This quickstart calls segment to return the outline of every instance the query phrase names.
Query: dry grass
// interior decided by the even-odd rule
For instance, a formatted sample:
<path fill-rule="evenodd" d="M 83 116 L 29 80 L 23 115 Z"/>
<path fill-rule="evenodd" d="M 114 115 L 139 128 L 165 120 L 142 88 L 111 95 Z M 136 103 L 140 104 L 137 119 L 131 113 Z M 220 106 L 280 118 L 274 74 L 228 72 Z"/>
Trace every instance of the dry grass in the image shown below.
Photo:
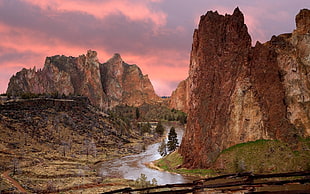
<path fill-rule="evenodd" d="M 8 146 L 12 142 L 17 142 L 16 137 L 19 133 L 10 133 L 6 132 L 2 133 L 2 143 L 0 139 L 0 159 L 1 173 L 8 169 L 12 170 L 16 166 L 16 173 L 11 172 L 11 176 L 21 184 L 24 188 L 30 192 L 53 190 L 63 190 L 63 193 L 78 193 L 82 191 L 85 193 L 98 193 L 121 188 L 127 187 L 130 185 L 130 181 L 121 179 L 120 177 L 104 177 L 98 176 L 95 164 L 100 161 L 108 160 L 130 154 L 135 150 L 139 151 L 143 140 L 131 138 L 131 143 L 121 145 L 120 147 L 110 146 L 112 147 L 97 147 L 97 153 L 96 158 L 92 155 L 87 156 L 86 154 L 80 152 L 81 148 L 81 144 L 75 144 L 70 151 L 66 151 L 66 156 L 63 155 L 61 148 L 54 145 L 41 145 L 36 141 L 30 138 L 28 140 L 27 144 L 19 143 L 17 147 L 14 149 Z M 0 191 L 13 191 L 15 188 L 4 180 L 1 180 Z M 74 138 L 80 138 L 78 136 Z"/>

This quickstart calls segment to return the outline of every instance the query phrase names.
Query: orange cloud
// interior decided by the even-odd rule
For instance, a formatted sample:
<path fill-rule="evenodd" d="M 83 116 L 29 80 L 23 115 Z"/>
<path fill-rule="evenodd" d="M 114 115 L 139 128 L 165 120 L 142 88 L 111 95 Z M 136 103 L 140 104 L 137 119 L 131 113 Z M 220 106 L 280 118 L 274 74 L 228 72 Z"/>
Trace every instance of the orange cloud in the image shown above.
<path fill-rule="evenodd" d="M 5 38 L 0 43 L 0 47 L 7 52 L 14 52 L 17 56 L 28 53 L 21 57 L 17 57 L 0 65 L 0 72 L 6 72 L 6 76 L 1 76 L 0 81 L 1 82 L 0 89 L 4 91 L 7 86 L 10 75 L 11 76 L 23 68 L 33 68 L 34 66 L 38 69 L 43 67 L 45 58 L 47 56 L 59 55 L 74 56 L 78 56 L 85 53 L 87 49 L 92 49 L 98 51 L 98 57 L 101 63 L 106 62 L 112 55 L 107 52 L 104 47 L 90 48 L 86 48 L 82 46 L 67 43 L 55 38 L 48 38 L 45 34 L 28 29 L 8 26 L 0 23 L 0 35 Z M 170 95 L 171 91 L 175 89 L 177 83 L 187 77 L 188 69 L 189 54 L 185 54 L 174 50 L 155 50 L 148 54 L 140 55 L 129 53 L 120 53 L 122 56 L 124 61 L 130 64 L 137 64 L 142 70 L 144 74 L 148 74 L 158 94 L 163 95 Z M 4 51 L 2 55 L 6 54 Z"/>
<path fill-rule="evenodd" d="M 3 38 L 0 42 L 0 48 L 5 51 L 9 52 L 13 51 L 17 54 L 27 52 L 32 54 L 31 56 L 36 55 L 40 57 L 28 59 L 24 59 L 22 60 L 25 67 L 33 66 L 33 64 L 38 64 L 38 62 L 44 62 L 45 56 L 61 55 L 74 56 L 78 56 L 84 53 L 89 49 L 94 49 L 92 48 L 84 48 L 81 46 L 71 43 L 65 42 L 56 38 L 51 38 L 47 35 L 43 33 L 36 31 L 32 31 L 31 29 L 14 27 L 5 25 L 0 23 L 0 36 Z M 101 48 L 99 48 L 98 53 L 100 54 L 100 58 L 103 59 L 110 56 Z"/>
<path fill-rule="evenodd" d="M 5 91 L 10 77 L 23 68 L 33 68 L 35 65 L 37 69 L 43 68 L 45 57 L 55 55 L 78 56 L 85 53 L 87 49 L 97 50 L 99 61 L 103 63 L 113 56 L 105 45 L 98 44 L 94 38 L 94 42 L 89 41 L 80 46 L 81 41 L 76 42 L 62 37 L 52 31 L 47 31 L 51 29 L 43 26 L 32 28 L 32 23 L 28 26 L 6 23 L 0 21 L 0 35 L 3 39 L 0 42 L 0 49 L 4 51 L 0 55 L 2 63 L 0 67 L 0 72 L 7 72 L 0 75 L 0 92 Z M 162 12 L 152 10 L 149 6 L 149 2 L 140 0 L 134 1 L 124 0 L 102 1 L 96 2 L 75 1 L 71 0 L 65 1 L 56 0 L 52 1 L 30 0 L 22 0 L 29 4 L 40 7 L 48 17 L 53 17 L 64 12 L 76 12 L 85 13 L 94 17 L 101 19 L 114 14 L 123 14 L 128 20 L 152 23 L 155 29 L 161 27 L 166 24 L 166 15 Z M 148 74 L 157 92 L 161 95 L 170 95 L 171 91 L 175 89 L 176 84 L 187 77 L 188 65 L 189 58 L 188 53 L 180 53 L 174 48 L 165 50 L 156 48 L 150 51 L 150 47 L 145 47 L 148 51 L 141 54 L 129 49 L 127 53 L 120 53 L 125 61 L 130 64 L 137 64 L 142 70 L 144 74 Z M 167 36 L 172 33 L 183 33 L 184 27 L 178 26 L 175 32 L 171 30 L 162 28 L 157 32 L 156 36 L 163 35 Z M 74 24 L 70 29 L 74 34 Z M 91 48 L 85 48 L 87 44 L 90 44 Z M 144 45 L 143 41 L 140 43 L 131 43 Z M 155 0 L 154 2 L 158 3 L 161 1 Z M 11 59 L 5 59 L 8 55 Z M 45 30 L 40 31 L 41 27 Z M 11 56 L 13 52 L 15 56 Z M 154 36 L 153 33 L 150 37 Z"/>
<path fill-rule="evenodd" d="M 136 1 L 124 0 L 116 0 L 94 1 L 87 1 L 65 0 L 67 1 L 59 0 L 44 0 L 46 1 L 38 0 L 22 0 L 28 3 L 38 6 L 45 11 L 51 14 L 57 14 L 57 12 L 80 12 L 88 14 L 93 16 L 99 19 L 102 19 L 110 15 L 121 14 L 125 16 L 130 20 L 137 21 L 143 21 L 147 22 L 149 21 L 153 22 L 157 26 L 162 26 L 166 24 L 167 16 L 164 12 L 160 11 L 156 11 L 150 8 L 148 1 L 144 1 L 140 0 Z M 156 1 L 152 1 L 153 3 Z"/>

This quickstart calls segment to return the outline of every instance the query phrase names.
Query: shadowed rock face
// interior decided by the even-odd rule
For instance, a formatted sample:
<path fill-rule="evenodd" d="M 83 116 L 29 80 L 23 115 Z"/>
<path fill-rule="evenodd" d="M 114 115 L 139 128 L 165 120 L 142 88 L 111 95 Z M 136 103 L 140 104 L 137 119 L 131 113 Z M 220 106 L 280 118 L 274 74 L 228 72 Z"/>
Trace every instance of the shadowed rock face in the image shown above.
<path fill-rule="evenodd" d="M 237 7 L 233 14 L 223 16 L 215 12 L 209 12 L 201 18 L 199 26 L 194 33 L 188 82 L 189 86 L 188 117 L 187 127 L 180 150 L 185 159 L 185 167 L 209 167 L 222 150 L 238 143 L 262 139 L 277 139 L 290 141 L 299 136 L 309 136 L 310 88 L 309 82 L 310 78 L 308 74 L 310 65 L 309 58 L 310 37 L 309 33 L 309 10 L 302 10 L 296 18 L 297 28 L 293 34 L 281 35 L 264 44 L 257 43 L 255 47 L 251 47 L 251 40 L 244 22 L 243 15 Z"/>
<path fill-rule="evenodd" d="M 24 69 L 12 76 L 8 85 L 7 94 L 12 95 L 17 95 L 28 92 L 35 93 L 55 93 L 69 95 L 80 95 L 88 97 L 91 103 L 96 106 L 103 109 L 109 108 L 120 104 L 124 104 L 138 106 L 144 103 L 150 103 L 160 99 L 155 93 L 151 83 L 147 76 L 143 75 L 138 66 L 134 65 L 129 65 L 123 62 L 119 54 L 117 54 L 107 62 L 103 64 L 99 63 L 97 56 L 97 52 L 89 50 L 86 55 L 82 55 L 78 57 L 55 56 L 46 58 L 44 68 L 37 71 L 34 69 Z"/>

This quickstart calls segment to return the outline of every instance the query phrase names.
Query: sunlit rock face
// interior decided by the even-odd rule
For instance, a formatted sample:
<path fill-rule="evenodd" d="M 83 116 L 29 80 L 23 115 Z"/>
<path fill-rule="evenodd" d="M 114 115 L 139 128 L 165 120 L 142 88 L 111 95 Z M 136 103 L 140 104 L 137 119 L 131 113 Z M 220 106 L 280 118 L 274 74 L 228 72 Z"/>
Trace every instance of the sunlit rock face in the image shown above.
<path fill-rule="evenodd" d="M 287 107 L 287 111 L 286 115 L 289 120 L 295 127 L 299 134 L 303 134 L 310 135 L 310 10 L 303 9 L 296 17 L 296 29 L 290 34 L 284 34 L 277 36 L 273 36 L 271 40 L 265 44 L 268 46 L 274 48 L 277 54 L 277 62 L 280 68 L 280 72 L 281 80 L 285 89 L 285 103 Z"/>
<path fill-rule="evenodd" d="M 187 113 L 188 111 L 189 93 L 189 83 L 188 79 L 187 79 L 180 82 L 175 91 L 173 91 L 169 100 L 169 107 L 172 108 L 183 111 L 183 112 Z"/>
<path fill-rule="evenodd" d="M 300 136 L 309 136 L 309 110 L 310 106 L 309 93 L 310 85 L 309 64 L 309 45 L 309 10 L 304 10 L 296 17 L 297 29 L 291 34 L 281 35 L 264 44 L 257 43 L 255 47 L 251 47 L 251 39 L 244 21 L 243 15 L 237 7 L 232 15 L 220 15 L 216 12 L 209 12 L 201 17 L 198 29 L 195 30 L 193 40 L 188 81 L 189 87 L 188 116 L 187 126 L 180 150 L 185 159 L 185 167 L 209 167 L 222 150 L 238 143 L 262 139 L 278 139 L 288 141 Z"/>
<path fill-rule="evenodd" d="M 97 52 L 89 50 L 86 55 L 82 55 L 78 57 L 67 57 L 58 55 L 46 58 L 44 66 L 42 70 L 28 69 L 24 69 L 21 71 L 16 73 L 16 75 L 11 78 L 8 86 L 7 93 L 11 95 L 18 95 L 26 92 L 37 93 L 44 93 L 51 94 L 55 93 L 69 95 L 69 94 L 86 96 L 90 99 L 91 103 L 101 108 L 105 106 L 105 102 L 106 96 L 103 91 L 100 79 L 99 62 L 97 58 Z"/>
<path fill-rule="evenodd" d="M 161 99 L 155 94 L 154 89 L 147 75 L 143 75 L 141 69 L 136 65 L 130 65 L 124 62 L 119 54 L 115 54 L 112 58 L 105 63 L 100 66 L 101 73 L 102 77 L 101 76 L 103 88 L 108 97 L 108 104 L 110 108 L 118 104 L 126 104 L 132 106 L 139 106 L 145 103 L 155 103 Z"/>
<path fill-rule="evenodd" d="M 46 58 L 44 68 L 37 71 L 34 69 L 24 69 L 12 76 L 8 85 L 7 94 L 12 95 L 17 95 L 28 92 L 35 93 L 44 93 L 51 94 L 55 93 L 69 95 L 80 95 L 88 97 L 91 103 L 96 106 L 103 109 L 110 108 L 119 104 L 124 104 L 136 106 L 146 103 L 153 102 L 160 98 L 155 93 L 152 85 L 147 76 L 143 75 L 138 66 L 134 65 L 129 65 L 123 62 L 119 54 L 117 54 L 107 62 L 103 64 L 99 63 L 97 56 L 97 52 L 89 50 L 86 55 L 82 55 L 78 57 L 55 56 Z"/>

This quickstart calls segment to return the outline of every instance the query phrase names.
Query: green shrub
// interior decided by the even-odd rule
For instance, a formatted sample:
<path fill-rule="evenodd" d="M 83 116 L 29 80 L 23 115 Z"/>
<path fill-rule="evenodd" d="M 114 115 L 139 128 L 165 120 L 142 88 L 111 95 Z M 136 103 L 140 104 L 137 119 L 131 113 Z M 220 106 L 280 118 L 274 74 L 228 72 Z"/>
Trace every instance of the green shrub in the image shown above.
<path fill-rule="evenodd" d="M 28 92 L 26 93 L 22 93 L 20 97 L 23 99 L 27 99 L 38 98 L 39 96 L 39 94 L 31 93 L 32 92 Z"/>
<path fill-rule="evenodd" d="M 141 173 L 140 177 L 135 180 L 134 186 L 137 188 L 145 188 L 155 186 L 157 185 L 157 181 L 154 177 L 152 180 L 153 181 L 149 181 L 148 182 L 147 177 L 145 174 Z"/>

